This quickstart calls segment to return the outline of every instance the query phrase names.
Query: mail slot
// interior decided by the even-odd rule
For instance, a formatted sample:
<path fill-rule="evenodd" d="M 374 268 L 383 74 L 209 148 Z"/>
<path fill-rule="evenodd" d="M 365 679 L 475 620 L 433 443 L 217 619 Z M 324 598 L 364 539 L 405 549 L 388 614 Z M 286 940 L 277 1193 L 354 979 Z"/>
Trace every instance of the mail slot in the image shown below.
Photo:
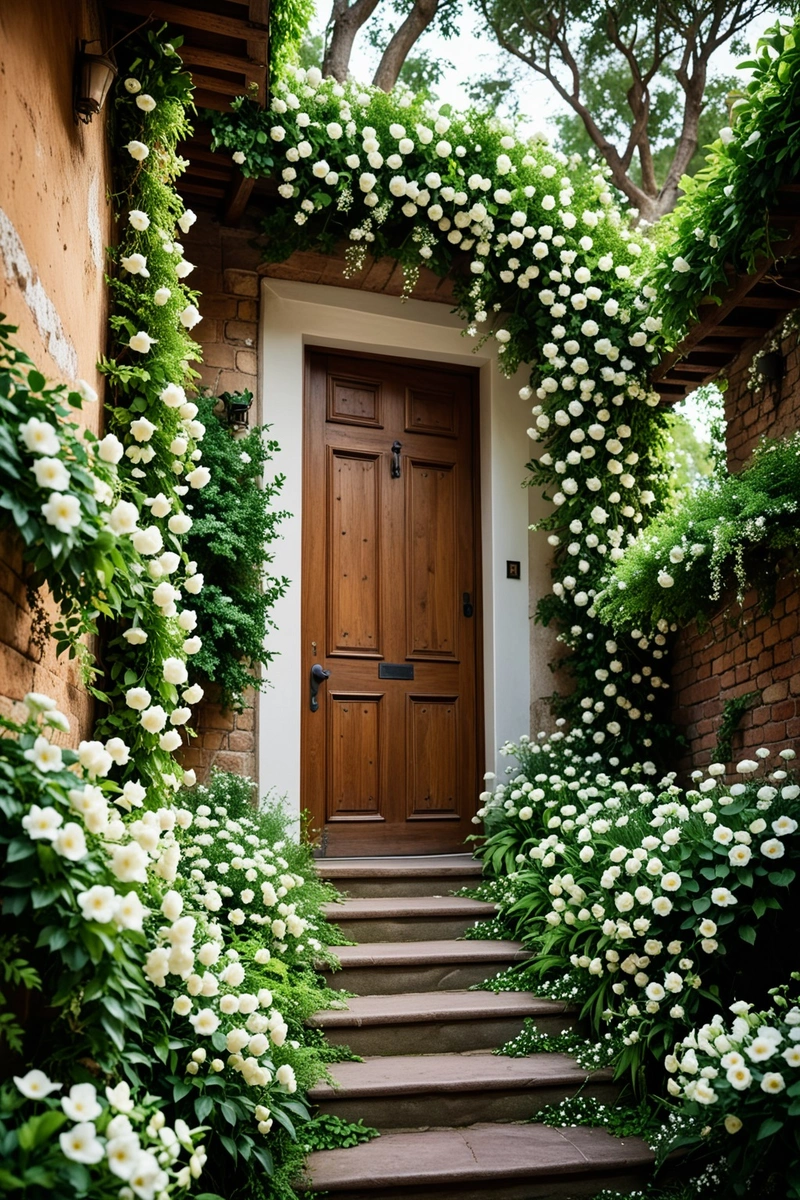
<path fill-rule="evenodd" d="M 379 679 L 407 680 L 414 680 L 414 664 L 380 663 L 378 669 Z"/>

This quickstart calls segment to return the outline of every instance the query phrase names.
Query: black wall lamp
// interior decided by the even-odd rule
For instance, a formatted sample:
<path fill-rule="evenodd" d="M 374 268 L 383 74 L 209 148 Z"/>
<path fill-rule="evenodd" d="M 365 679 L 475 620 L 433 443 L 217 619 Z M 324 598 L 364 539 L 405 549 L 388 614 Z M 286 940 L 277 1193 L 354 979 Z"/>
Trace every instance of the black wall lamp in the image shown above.
<path fill-rule="evenodd" d="M 74 120 L 87 124 L 101 111 L 111 86 L 117 74 L 117 67 L 109 52 L 102 54 L 87 53 L 86 47 L 91 44 L 100 44 L 97 40 L 89 42 L 81 40 L 77 48 L 74 72 L 73 95 Z"/>
<path fill-rule="evenodd" d="M 249 413 L 253 400 L 253 395 L 247 388 L 244 391 L 235 393 L 226 392 L 221 394 L 219 398 L 225 409 L 225 418 L 228 425 L 234 432 L 238 431 L 243 432 L 249 428 Z"/>

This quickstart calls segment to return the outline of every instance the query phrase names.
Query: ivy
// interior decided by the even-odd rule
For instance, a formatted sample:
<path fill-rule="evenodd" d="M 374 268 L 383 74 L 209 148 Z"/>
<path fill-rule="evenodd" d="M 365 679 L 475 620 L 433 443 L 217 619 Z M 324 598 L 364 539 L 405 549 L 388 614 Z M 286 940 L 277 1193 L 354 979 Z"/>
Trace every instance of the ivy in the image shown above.
<path fill-rule="evenodd" d="M 265 631 L 275 627 L 269 612 L 288 587 L 288 578 L 270 575 L 271 545 L 277 538 L 280 522 L 290 514 L 272 508 L 284 484 L 283 474 L 264 480 L 263 471 L 280 447 L 266 436 L 266 428 L 255 428 L 244 437 L 234 438 L 224 423 L 214 415 L 214 399 L 204 398 L 198 401 L 200 421 L 205 425 L 204 461 L 212 472 L 211 481 L 190 504 L 193 524 L 186 546 L 205 582 L 194 604 L 203 645 L 195 660 L 197 670 L 220 686 L 224 705 L 242 708 L 247 688 L 267 686 L 260 668 L 272 660 L 275 654 L 264 646 Z"/>

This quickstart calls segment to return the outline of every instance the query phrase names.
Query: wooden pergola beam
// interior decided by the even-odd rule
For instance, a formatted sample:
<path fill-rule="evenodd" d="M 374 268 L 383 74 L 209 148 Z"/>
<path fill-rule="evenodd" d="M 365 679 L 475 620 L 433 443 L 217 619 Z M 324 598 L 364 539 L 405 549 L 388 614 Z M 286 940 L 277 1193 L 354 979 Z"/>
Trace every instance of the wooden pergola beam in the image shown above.
<path fill-rule="evenodd" d="M 223 16 L 165 0 L 114 0 L 110 6 L 115 10 L 142 17 L 152 17 L 175 25 L 197 29 L 220 36 L 248 41 L 248 55 L 266 65 L 266 40 L 267 22 L 255 24 L 252 20 Z"/>

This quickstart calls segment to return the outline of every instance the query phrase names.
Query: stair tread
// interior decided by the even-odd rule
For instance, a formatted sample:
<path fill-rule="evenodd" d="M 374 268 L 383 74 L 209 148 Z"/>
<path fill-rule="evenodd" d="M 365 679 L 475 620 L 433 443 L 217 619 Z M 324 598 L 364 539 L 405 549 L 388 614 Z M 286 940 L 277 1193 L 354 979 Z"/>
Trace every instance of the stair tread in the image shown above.
<path fill-rule="evenodd" d="M 548 1177 L 556 1174 L 578 1175 L 651 1164 L 654 1155 L 641 1138 L 615 1138 L 603 1130 L 584 1127 L 557 1129 L 535 1124 L 486 1124 L 457 1129 L 435 1129 L 389 1134 L 351 1148 L 313 1152 L 306 1161 L 312 1187 L 333 1192 L 356 1188 L 451 1184 L 451 1190 L 470 1181 Z"/>
<path fill-rule="evenodd" d="M 530 957 L 530 953 L 521 943 L 504 940 L 463 940 L 448 939 L 410 942 L 379 942 L 333 948 L 343 968 L 378 966 L 411 966 L 422 967 L 453 963 L 522 961 Z"/>
<path fill-rule="evenodd" d="M 347 899 L 341 903 L 333 902 L 322 905 L 325 917 L 335 922 L 352 919 L 373 919 L 434 918 L 463 916 L 474 917 L 490 916 L 496 913 L 497 905 L 472 899 L 449 896 L 417 897 L 360 897 Z"/>
<path fill-rule="evenodd" d="M 316 861 L 317 873 L 324 878 L 334 880 L 345 878 L 379 878 L 420 877 L 443 878 L 449 876 L 481 876 L 482 866 L 470 855 L 435 855 L 425 856 L 322 859 Z"/>
<path fill-rule="evenodd" d="M 347 1009 L 331 1009 L 318 1011 L 309 1018 L 309 1025 L 325 1028 L 391 1024 L 411 1024 L 425 1022 L 463 1020 L 468 1021 L 491 1018 L 556 1015 L 573 1011 L 566 1003 L 538 998 L 528 992 L 508 992 L 494 993 L 486 991 L 453 990 L 453 991 L 405 993 L 387 995 L 363 995 L 347 999 Z"/>
<path fill-rule="evenodd" d="M 457 1092 L 526 1089 L 563 1085 L 579 1086 L 590 1077 L 595 1080 L 611 1080 L 613 1073 L 605 1069 L 590 1074 L 580 1067 L 571 1056 L 560 1053 L 539 1053 L 520 1058 L 499 1056 L 487 1051 L 473 1054 L 445 1053 L 414 1056 L 387 1056 L 366 1058 L 361 1062 L 345 1062 L 333 1064 L 329 1067 L 334 1083 L 317 1083 L 309 1093 L 315 1103 L 324 1100 L 436 1092 Z"/>

